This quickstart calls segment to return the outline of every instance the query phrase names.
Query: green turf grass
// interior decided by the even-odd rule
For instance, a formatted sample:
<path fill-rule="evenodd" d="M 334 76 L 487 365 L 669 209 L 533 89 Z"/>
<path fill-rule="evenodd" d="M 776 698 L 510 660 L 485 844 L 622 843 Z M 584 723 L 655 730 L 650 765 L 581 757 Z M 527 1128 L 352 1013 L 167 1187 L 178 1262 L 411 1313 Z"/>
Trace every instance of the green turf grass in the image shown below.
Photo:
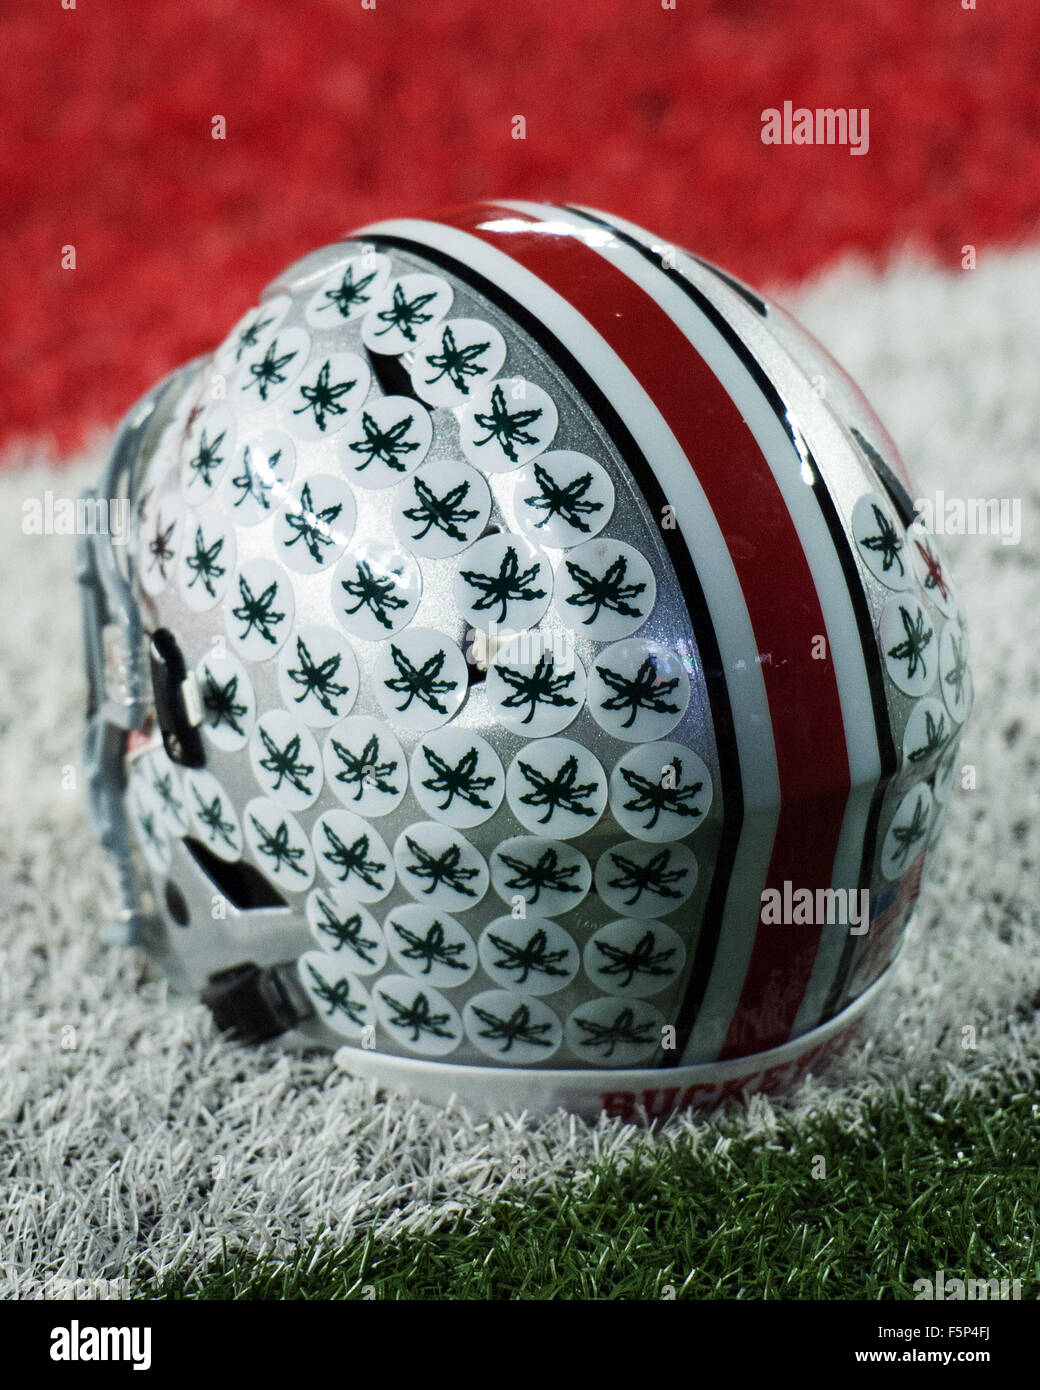
<path fill-rule="evenodd" d="M 864 1108 L 855 1127 L 824 1116 L 799 1128 L 782 1116 L 776 1137 L 754 1143 L 726 1134 L 711 1153 L 694 1152 L 688 1141 L 663 1137 L 642 1144 L 621 1166 L 601 1166 L 579 1183 L 551 1192 L 517 1182 L 496 1199 L 460 1217 L 448 1229 L 384 1240 L 362 1238 L 340 1250 L 321 1237 L 289 1263 L 258 1259 L 245 1250 L 229 1251 L 207 1270 L 178 1272 L 139 1289 L 138 1297 L 209 1299 L 517 1299 L 794 1298 L 859 1299 L 913 1298 L 913 1281 L 941 1269 L 963 1278 L 1020 1279 L 1025 1300 L 1040 1295 L 1040 1108 L 1031 1094 L 940 1102 L 926 1092 L 911 1098 L 899 1095 Z M 812 1176 L 817 1154 L 826 1161 L 826 1177 Z"/>

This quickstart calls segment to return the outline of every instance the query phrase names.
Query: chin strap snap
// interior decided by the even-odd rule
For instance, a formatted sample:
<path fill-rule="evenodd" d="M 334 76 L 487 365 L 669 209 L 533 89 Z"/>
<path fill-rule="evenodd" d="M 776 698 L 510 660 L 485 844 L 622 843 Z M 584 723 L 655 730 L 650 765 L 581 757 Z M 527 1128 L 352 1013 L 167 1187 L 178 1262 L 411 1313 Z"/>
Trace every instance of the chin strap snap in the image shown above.
<path fill-rule="evenodd" d="M 313 1007 L 296 980 L 295 962 L 262 968 L 251 961 L 212 974 L 201 998 L 210 1010 L 218 1030 L 241 1042 L 260 1043 L 284 1033 L 315 1013 Z"/>

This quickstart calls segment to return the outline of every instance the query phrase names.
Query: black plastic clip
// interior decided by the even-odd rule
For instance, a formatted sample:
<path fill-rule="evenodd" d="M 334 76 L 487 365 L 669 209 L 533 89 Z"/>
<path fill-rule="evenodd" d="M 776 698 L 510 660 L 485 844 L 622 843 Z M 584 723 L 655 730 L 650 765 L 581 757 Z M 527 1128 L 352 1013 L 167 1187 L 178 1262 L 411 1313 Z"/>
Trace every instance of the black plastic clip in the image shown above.
<path fill-rule="evenodd" d="M 286 972 L 278 967 L 261 968 L 251 961 L 222 970 L 210 976 L 208 985 L 202 992 L 202 1000 L 209 1008 L 219 1031 L 229 1033 L 234 1039 L 247 1043 L 260 1043 L 284 1033 L 312 1014 L 314 1010 L 304 994 L 293 989 Z"/>
<path fill-rule="evenodd" d="M 183 654 L 174 637 L 167 629 L 158 629 L 151 636 L 149 653 L 156 718 L 167 754 L 177 764 L 192 767 L 204 766 L 205 758 L 196 713 L 188 709 L 185 700 L 186 664 Z"/>

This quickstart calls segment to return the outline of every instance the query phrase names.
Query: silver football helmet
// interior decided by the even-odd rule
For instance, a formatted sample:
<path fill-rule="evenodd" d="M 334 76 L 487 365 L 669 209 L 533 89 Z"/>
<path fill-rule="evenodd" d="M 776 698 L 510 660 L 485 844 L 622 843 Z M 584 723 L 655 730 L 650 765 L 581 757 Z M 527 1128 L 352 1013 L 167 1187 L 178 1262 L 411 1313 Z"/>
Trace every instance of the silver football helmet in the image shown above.
<path fill-rule="evenodd" d="M 941 819 L 971 692 L 964 619 L 940 549 L 916 517 L 909 482 L 889 437 L 845 375 L 786 314 L 722 272 L 630 225 L 588 210 L 506 202 L 371 226 L 290 266 L 215 351 L 165 380 L 126 417 L 97 496 L 130 498 L 136 525 L 122 550 L 100 533 L 83 538 L 80 560 L 91 698 L 87 745 L 91 805 L 103 843 L 120 865 L 124 933 L 210 1004 L 219 1025 L 249 1040 L 290 1033 L 338 1048 L 344 1066 L 437 1099 L 453 1094 L 479 1105 L 655 1113 L 785 1081 L 822 1062 L 859 1022 L 898 950 Z"/>

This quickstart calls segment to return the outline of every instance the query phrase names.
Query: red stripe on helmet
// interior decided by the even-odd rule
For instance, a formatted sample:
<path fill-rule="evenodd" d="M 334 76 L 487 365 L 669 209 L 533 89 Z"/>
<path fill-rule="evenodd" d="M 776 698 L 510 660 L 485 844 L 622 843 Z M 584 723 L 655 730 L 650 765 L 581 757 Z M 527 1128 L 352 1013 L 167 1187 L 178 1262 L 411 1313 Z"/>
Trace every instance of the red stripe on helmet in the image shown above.
<path fill-rule="evenodd" d="M 537 276 L 584 317 L 642 385 L 691 463 L 717 520 L 739 578 L 757 645 L 770 712 L 779 775 L 781 804 L 766 887 L 782 890 L 786 880 L 798 888 L 829 887 L 850 786 L 850 770 L 837 682 L 831 661 L 813 658 L 814 646 L 827 633 L 815 584 L 799 537 L 766 459 L 725 388 L 656 299 L 561 222 L 551 234 L 517 210 L 486 205 L 443 212 L 433 219 L 483 240 Z M 821 925 L 759 926 L 737 1007 L 724 1040 L 722 1058 L 774 1047 L 789 1036 L 816 957 Z"/>

